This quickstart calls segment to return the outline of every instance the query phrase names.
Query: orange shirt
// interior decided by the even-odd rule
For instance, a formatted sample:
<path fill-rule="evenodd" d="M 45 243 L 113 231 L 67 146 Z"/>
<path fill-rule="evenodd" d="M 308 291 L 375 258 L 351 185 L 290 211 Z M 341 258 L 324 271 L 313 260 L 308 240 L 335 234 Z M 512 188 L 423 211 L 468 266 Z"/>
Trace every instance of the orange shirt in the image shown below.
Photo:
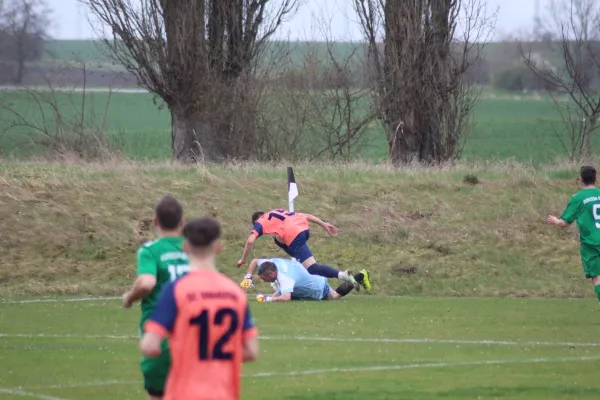
<path fill-rule="evenodd" d="M 145 325 L 145 331 L 156 333 L 163 337 L 169 334 L 169 342 L 171 357 L 171 366 L 165 389 L 164 400 L 236 400 L 240 398 L 241 373 L 243 350 L 243 341 L 258 335 L 257 331 L 253 324 L 245 292 L 234 282 L 225 276 L 215 271 L 205 270 L 195 270 L 164 288 L 152 317 Z"/>
<path fill-rule="evenodd" d="M 279 236 L 285 244 L 289 246 L 298 235 L 302 232 L 309 230 L 309 226 L 307 218 L 302 214 L 290 213 L 282 209 L 273 210 L 265 214 L 258 219 L 255 224 L 252 231 L 258 238 L 264 234 Z"/>

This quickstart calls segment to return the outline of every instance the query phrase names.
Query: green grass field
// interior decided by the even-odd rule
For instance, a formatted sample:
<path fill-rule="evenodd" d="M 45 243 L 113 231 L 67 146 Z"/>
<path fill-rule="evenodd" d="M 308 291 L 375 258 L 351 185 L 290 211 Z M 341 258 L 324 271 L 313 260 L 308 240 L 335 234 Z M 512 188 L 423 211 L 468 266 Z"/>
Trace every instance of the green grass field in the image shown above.
<path fill-rule="evenodd" d="M 515 399 L 597 399 L 600 394 L 596 379 L 600 361 L 595 319 L 589 316 L 597 312 L 597 301 L 590 299 L 478 299 L 359 297 L 351 295 L 338 302 L 302 302 L 286 304 L 259 304 L 253 301 L 251 306 L 261 337 L 261 355 L 257 362 L 243 367 L 242 398 L 246 400 L 284 400 Z M 0 340 L 0 397 L 4 400 L 36 399 L 43 400 L 134 400 L 143 398 L 137 343 L 138 310 L 122 310 L 118 300 L 76 302 L 0 303 L 0 315 L 3 321 Z"/>
<path fill-rule="evenodd" d="M 564 130 L 551 102 L 547 99 L 537 100 L 529 96 L 517 101 L 504 96 L 496 99 L 486 98 L 481 100 L 474 113 L 474 125 L 464 147 L 463 158 L 468 161 L 513 159 L 520 162 L 537 164 L 550 163 L 566 154 L 555 132 Z M 106 106 L 108 97 L 107 93 L 88 93 L 86 97 L 86 119 L 90 125 L 101 126 L 106 111 L 106 130 L 113 144 L 129 158 L 139 160 L 166 160 L 170 158 L 170 116 L 167 109 L 158 110 L 149 94 L 114 93 Z M 6 157 L 17 157 L 37 155 L 42 151 L 30 145 L 30 130 L 21 128 L 4 133 L 0 130 L 0 154 Z M 374 123 L 369 130 L 366 148 L 357 149 L 358 158 L 370 162 L 380 162 L 387 159 L 387 142 L 379 124 Z M 36 104 L 22 94 L 5 92 L 0 94 L 0 102 L 7 104 L 38 126 L 43 125 L 41 113 Z M 78 121 L 83 96 L 79 94 L 58 94 L 57 99 L 63 118 Z M 6 110 L 0 110 L 0 119 L 3 128 L 14 119 Z M 48 116 L 49 107 L 45 107 L 45 111 Z"/>

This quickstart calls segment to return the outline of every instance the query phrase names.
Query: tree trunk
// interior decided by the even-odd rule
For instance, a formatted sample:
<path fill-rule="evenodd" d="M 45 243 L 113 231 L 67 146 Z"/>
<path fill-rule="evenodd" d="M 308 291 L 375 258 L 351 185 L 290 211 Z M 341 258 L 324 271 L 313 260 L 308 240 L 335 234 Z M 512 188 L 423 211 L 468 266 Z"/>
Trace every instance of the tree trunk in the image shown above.
<path fill-rule="evenodd" d="M 421 161 L 421 148 L 420 131 L 416 124 L 413 110 L 410 110 L 405 118 L 400 117 L 396 119 L 400 123 L 386 125 L 392 129 L 388 134 L 388 142 L 391 161 L 394 166 L 399 166 Z"/>
<path fill-rule="evenodd" d="M 205 118 L 198 115 L 190 115 L 182 111 L 177 106 L 171 107 L 172 129 L 172 151 L 174 160 L 182 163 L 211 162 L 216 162 L 221 161 L 225 158 L 216 141 L 219 136 L 219 130 L 218 126 Z"/>

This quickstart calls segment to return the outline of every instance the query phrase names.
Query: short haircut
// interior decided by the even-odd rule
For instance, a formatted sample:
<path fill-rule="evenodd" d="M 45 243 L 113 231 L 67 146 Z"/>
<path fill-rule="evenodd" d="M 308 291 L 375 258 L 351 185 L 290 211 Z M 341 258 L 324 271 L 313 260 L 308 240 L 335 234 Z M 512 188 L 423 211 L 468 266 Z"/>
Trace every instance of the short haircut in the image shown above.
<path fill-rule="evenodd" d="M 591 185 L 596 183 L 596 170 L 594 167 L 590 166 L 584 166 L 581 168 L 580 175 L 581 179 L 584 185 Z"/>
<path fill-rule="evenodd" d="M 211 218 L 195 218 L 186 223 L 183 229 L 183 235 L 190 245 L 195 248 L 205 248 L 209 246 L 221 237 L 221 228 L 219 222 Z"/>
<path fill-rule="evenodd" d="M 274 271 L 278 270 L 277 269 L 276 265 L 274 263 L 269 261 L 265 261 L 259 266 L 258 271 L 258 276 Z"/>
<path fill-rule="evenodd" d="M 257 211 L 252 214 L 252 224 L 255 224 L 258 219 L 265 214 L 265 213 L 261 211 Z"/>
<path fill-rule="evenodd" d="M 183 207 L 172 195 L 165 195 L 155 207 L 155 214 L 159 224 L 162 229 L 171 230 L 177 229 L 183 219 Z"/>

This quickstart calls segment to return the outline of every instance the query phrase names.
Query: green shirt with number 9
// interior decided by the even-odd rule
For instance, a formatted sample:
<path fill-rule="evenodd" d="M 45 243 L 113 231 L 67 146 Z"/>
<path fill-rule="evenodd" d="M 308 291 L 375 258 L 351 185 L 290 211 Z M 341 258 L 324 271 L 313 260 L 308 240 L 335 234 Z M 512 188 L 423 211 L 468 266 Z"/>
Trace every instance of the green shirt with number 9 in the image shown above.
<path fill-rule="evenodd" d="M 600 255 L 600 189 L 596 188 L 586 188 L 573 195 L 561 217 L 561 219 L 570 224 L 576 220 L 580 238 L 582 260 L 585 262 L 588 259 Z"/>
<path fill-rule="evenodd" d="M 148 274 L 152 275 L 156 277 L 156 284 L 150 295 L 143 299 L 141 303 L 141 309 L 140 332 L 146 320 L 150 318 L 152 313 L 156 306 L 160 292 L 164 286 L 170 282 L 175 280 L 184 275 L 189 271 L 189 261 L 187 255 L 183 250 L 183 244 L 184 238 L 180 236 L 178 237 L 163 237 L 153 241 L 146 243 L 139 248 L 137 254 L 137 275 Z"/>

